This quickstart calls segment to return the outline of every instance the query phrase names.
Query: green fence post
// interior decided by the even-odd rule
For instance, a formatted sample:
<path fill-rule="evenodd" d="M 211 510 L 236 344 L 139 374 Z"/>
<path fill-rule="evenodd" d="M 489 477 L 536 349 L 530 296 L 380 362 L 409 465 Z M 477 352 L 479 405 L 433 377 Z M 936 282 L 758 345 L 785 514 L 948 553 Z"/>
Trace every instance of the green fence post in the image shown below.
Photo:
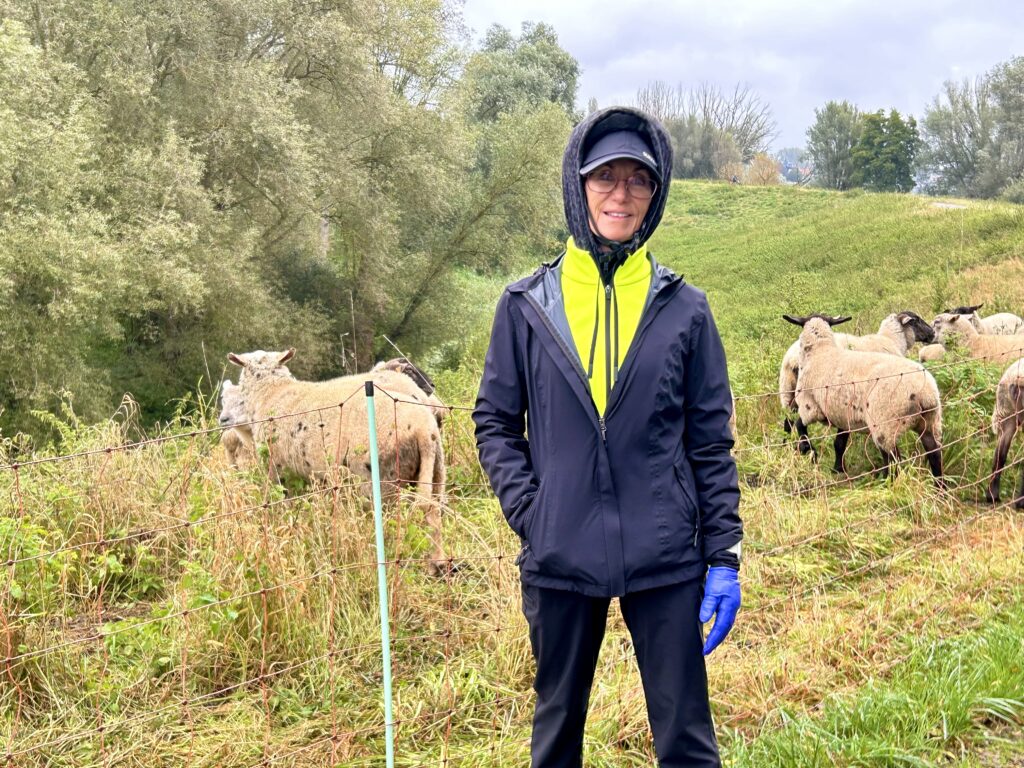
<path fill-rule="evenodd" d="M 386 768 L 394 768 L 394 726 L 392 706 L 392 669 L 390 653 L 390 638 L 388 596 L 386 576 L 381 487 L 375 411 L 374 386 L 373 381 L 366 381 L 365 388 L 367 403 L 375 526 L 376 534 L 377 566 L 381 629 L 384 693 L 386 752 Z"/>

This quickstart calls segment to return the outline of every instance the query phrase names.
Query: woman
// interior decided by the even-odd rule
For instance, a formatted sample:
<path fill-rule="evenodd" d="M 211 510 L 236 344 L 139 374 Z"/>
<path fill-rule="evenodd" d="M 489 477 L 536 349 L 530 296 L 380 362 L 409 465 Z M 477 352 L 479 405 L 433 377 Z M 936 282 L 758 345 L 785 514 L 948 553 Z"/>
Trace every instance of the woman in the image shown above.
<path fill-rule="evenodd" d="M 524 544 L 519 557 L 523 603 L 536 664 L 536 702 L 531 749 L 533 768 L 580 766 L 587 705 L 611 597 L 617 597 L 636 650 L 660 766 L 720 766 L 709 704 L 704 659 L 727 635 L 740 604 L 738 574 L 742 526 L 729 420 L 732 408 L 724 352 L 704 294 L 655 261 L 645 245 L 663 215 L 672 165 L 671 143 L 661 124 L 636 109 L 612 108 L 592 114 L 574 129 L 563 158 L 563 197 L 570 238 L 557 261 L 508 287 L 499 300 L 474 416 L 479 455 L 507 519 Z M 701 625 L 714 615 L 716 620 L 705 644 Z"/>

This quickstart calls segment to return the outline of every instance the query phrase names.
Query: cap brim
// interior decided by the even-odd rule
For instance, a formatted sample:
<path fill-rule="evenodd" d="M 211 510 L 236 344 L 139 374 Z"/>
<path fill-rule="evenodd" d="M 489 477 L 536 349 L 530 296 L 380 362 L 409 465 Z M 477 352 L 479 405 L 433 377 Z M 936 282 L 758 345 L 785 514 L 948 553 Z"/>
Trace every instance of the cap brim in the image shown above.
<path fill-rule="evenodd" d="M 641 154 L 620 150 L 597 158 L 584 166 L 580 170 L 580 175 L 586 175 L 595 169 L 603 165 L 619 159 L 629 159 L 637 161 L 648 169 L 655 176 L 656 180 L 661 181 L 661 176 L 656 167 L 654 167 L 648 159 Z"/>

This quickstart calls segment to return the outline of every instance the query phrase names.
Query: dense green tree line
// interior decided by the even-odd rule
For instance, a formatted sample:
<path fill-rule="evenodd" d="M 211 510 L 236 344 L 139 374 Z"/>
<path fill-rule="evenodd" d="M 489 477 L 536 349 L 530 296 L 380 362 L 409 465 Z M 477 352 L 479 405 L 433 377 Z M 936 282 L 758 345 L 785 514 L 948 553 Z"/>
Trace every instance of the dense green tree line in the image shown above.
<path fill-rule="evenodd" d="M 863 187 L 878 191 L 908 191 L 918 184 L 925 192 L 987 198 L 1001 197 L 1024 204 L 1024 56 L 1002 63 L 975 80 L 947 81 L 942 91 L 925 110 L 919 126 L 911 115 L 905 119 L 895 110 L 863 114 L 851 103 L 831 101 L 815 112 L 815 123 L 807 130 L 807 154 L 814 167 L 814 183 L 832 189 Z"/>
<path fill-rule="evenodd" d="M 298 373 L 319 377 L 364 368 L 383 351 L 385 334 L 413 354 L 423 353 L 471 322 L 472 276 L 516 269 L 550 247 L 561 218 L 557 181 L 560 153 L 572 120 L 578 67 L 546 25 L 525 25 L 520 37 L 496 27 L 479 50 L 470 49 L 457 8 L 442 0 L 292 2 L 288 0 L 0 0 L 0 318 L 0 350 L 6 365 L 0 384 L 0 430 L 33 429 L 32 408 L 52 408 L 64 390 L 72 393 L 76 410 L 91 419 L 112 413 L 124 392 L 138 399 L 147 415 L 158 418 L 201 380 L 218 379 L 226 350 L 297 346 Z"/>

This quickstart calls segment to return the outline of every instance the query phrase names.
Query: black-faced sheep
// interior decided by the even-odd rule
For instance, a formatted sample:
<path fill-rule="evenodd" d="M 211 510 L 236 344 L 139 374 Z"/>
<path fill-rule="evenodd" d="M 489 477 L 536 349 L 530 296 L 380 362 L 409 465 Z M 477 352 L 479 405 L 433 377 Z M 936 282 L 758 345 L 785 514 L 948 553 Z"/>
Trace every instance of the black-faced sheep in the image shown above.
<path fill-rule="evenodd" d="M 942 412 L 939 390 L 933 377 L 918 363 L 899 356 L 839 349 L 829 323 L 818 315 L 802 318 L 786 318 L 802 327 L 799 377 L 796 388 L 796 399 L 800 421 L 805 424 L 823 422 L 839 429 L 835 441 L 835 471 L 845 473 L 843 458 L 851 431 L 866 430 L 886 460 L 885 475 L 898 457 L 897 440 L 910 428 L 917 432 L 926 451 L 930 468 L 938 486 L 943 487 L 941 450 Z"/>
<path fill-rule="evenodd" d="M 903 357 L 916 342 L 930 343 L 934 337 L 933 329 L 918 315 L 911 310 L 888 315 L 880 324 L 878 332 L 864 335 L 833 333 L 836 345 L 840 348 L 854 351 L 884 353 Z M 796 412 L 795 390 L 799 371 L 800 340 L 798 339 L 787 349 L 782 362 L 779 375 L 779 400 L 784 413 Z M 798 445 L 802 453 L 812 451 L 805 425 L 797 419 L 795 425 L 800 438 Z M 831 327 L 852 319 L 848 316 L 839 317 L 820 315 L 811 315 L 823 318 Z M 783 425 L 786 432 L 790 431 L 792 424 L 787 415 Z M 783 315 L 784 319 L 795 323 L 794 317 Z"/>
<path fill-rule="evenodd" d="M 984 318 L 980 317 L 978 311 L 984 304 L 965 306 L 945 310 L 943 314 L 964 315 L 980 334 L 987 335 L 1011 335 L 1024 334 L 1024 319 L 1012 313 L 1006 312 L 994 314 Z"/>
<path fill-rule="evenodd" d="M 1024 357 L 1009 366 L 1002 376 L 997 386 L 996 399 L 992 419 L 992 428 L 997 437 L 997 445 L 995 453 L 991 480 L 986 496 L 991 503 L 998 503 L 1000 499 L 1000 481 L 1014 437 L 1018 429 L 1024 428 Z M 1022 469 L 1019 489 L 1013 503 L 1017 509 L 1024 509 L 1024 469 Z"/>
<path fill-rule="evenodd" d="M 371 492 L 371 468 L 367 403 L 363 392 L 366 381 L 372 379 L 377 387 L 376 426 L 383 499 L 397 501 L 400 485 L 413 484 L 417 506 L 423 506 L 432 544 L 430 571 L 438 574 L 445 560 L 441 538 L 440 511 L 445 502 L 445 467 L 443 445 L 434 411 L 417 396 L 418 386 L 406 375 L 392 371 L 379 371 L 317 382 L 297 381 L 285 365 L 295 350 L 283 352 L 258 351 L 244 354 L 229 354 L 228 359 L 243 369 L 238 383 L 244 402 L 246 421 L 254 421 L 252 429 L 255 442 L 268 445 L 272 475 L 284 469 L 314 481 L 325 478 L 332 470 L 345 469 L 360 479 L 359 491 L 369 499 Z"/>

